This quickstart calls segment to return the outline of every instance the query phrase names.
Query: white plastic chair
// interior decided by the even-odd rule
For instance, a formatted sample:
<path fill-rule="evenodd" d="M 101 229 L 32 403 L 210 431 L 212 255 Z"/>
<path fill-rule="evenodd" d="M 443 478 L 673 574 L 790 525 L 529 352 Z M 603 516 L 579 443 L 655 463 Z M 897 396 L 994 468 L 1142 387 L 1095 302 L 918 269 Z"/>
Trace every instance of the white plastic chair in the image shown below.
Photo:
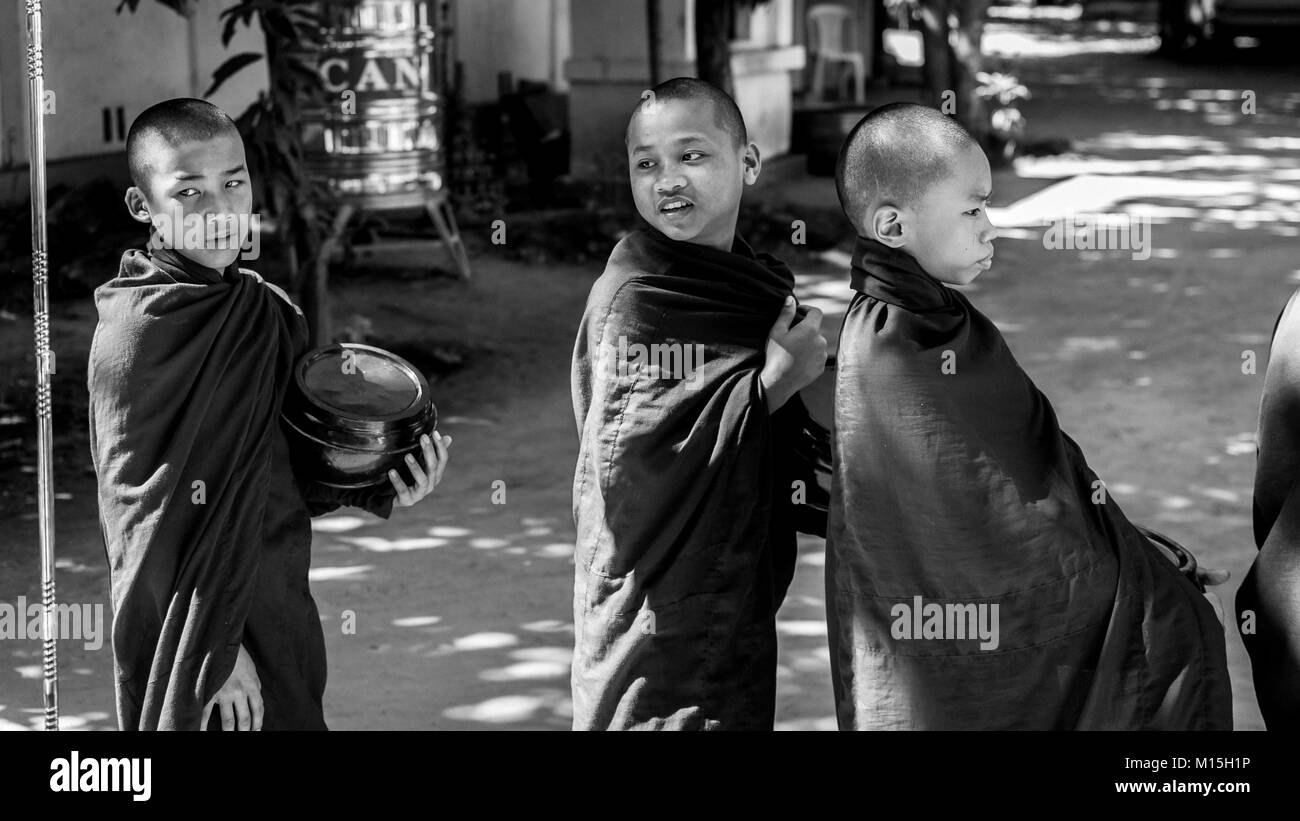
<path fill-rule="evenodd" d="M 815 99 L 824 99 L 826 88 L 826 70 L 828 65 L 849 64 L 853 75 L 855 99 L 856 104 L 863 104 L 865 99 L 865 65 L 863 56 L 858 50 L 853 16 L 847 7 L 834 3 L 814 5 L 807 10 L 807 23 L 809 48 L 815 58 L 811 92 Z"/>

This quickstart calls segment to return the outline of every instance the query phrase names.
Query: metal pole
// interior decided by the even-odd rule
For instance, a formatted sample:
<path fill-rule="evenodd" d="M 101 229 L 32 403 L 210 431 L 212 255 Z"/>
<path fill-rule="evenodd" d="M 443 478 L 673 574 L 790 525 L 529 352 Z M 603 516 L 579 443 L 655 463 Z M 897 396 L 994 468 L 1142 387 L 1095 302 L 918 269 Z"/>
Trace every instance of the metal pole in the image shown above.
<path fill-rule="evenodd" d="M 47 274 L 46 197 L 42 28 L 41 0 L 26 0 L 28 42 L 29 98 L 29 145 L 32 225 L 32 264 L 34 291 L 34 318 L 37 384 L 38 483 L 39 532 L 41 556 L 44 730 L 58 730 L 57 677 L 57 632 L 55 602 L 53 488 L 52 462 L 53 452 L 50 376 L 55 370 L 55 359 L 50 347 Z"/>

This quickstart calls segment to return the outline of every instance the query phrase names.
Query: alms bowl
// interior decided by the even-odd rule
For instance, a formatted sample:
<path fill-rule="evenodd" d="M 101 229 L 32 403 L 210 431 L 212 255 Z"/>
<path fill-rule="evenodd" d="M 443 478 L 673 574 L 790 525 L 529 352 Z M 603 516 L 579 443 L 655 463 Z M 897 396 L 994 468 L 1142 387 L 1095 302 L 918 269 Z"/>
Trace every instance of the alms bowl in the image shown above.
<path fill-rule="evenodd" d="M 405 359 L 378 347 L 343 342 L 318 348 L 304 354 L 295 364 L 280 414 L 287 426 L 289 443 L 296 470 L 317 483 L 340 488 L 362 488 L 387 482 L 387 470 L 403 465 L 406 454 L 420 451 L 420 437 L 436 427 L 437 415 L 425 377 Z M 399 474 L 409 483 L 409 471 L 399 468 Z"/>

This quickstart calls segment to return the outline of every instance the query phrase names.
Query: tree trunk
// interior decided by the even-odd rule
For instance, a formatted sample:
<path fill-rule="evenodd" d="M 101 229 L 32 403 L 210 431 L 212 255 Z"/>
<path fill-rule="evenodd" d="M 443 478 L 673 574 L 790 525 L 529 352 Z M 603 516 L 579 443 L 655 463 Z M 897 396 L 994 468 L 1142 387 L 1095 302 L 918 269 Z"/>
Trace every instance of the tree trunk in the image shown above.
<path fill-rule="evenodd" d="M 976 93 L 979 83 L 975 76 L 983 70 L 981 47 L 984 24 L 991 0 L 921 0 L 920 7 L 924 48 L 924 75 L 926 86 L 935 104 L 947 113 L 951 113 L 985 147 L 991 130 L 986 102 Z M 944 107 L 945 99 L 952 99 L 955 108 Z"/>
<path fill-rule="evenodd" d="M 870 75 L 876 78 L 885 77 L 888 69 L 884 44 L 884 34 L 892 19 L 886 7 L 885 0 L 873 0 L 873 11 L 871 25 L 871 44 L 872 64 L 870 68 Z"/>
<path fill-rule="evenodd" d="M 968 0 L 958 6 L 958 19 L 952 40 L 953 48 L 954 89 L 957 93 L 957 120 L 985 146 L 991 127 L 986 101 L 977 94 L 979 83 L 975 76 L 983 70 L 981 46 L 985 19 L 990 0 Z"/>
<path fill-rule="evenodd" d="M 951 48 L 949 44 L 950 30 L 949 16 L 951 0 L 923 0 L 919 4 L 923 45 L 923 77 L 932 104 L 948 113 L 952 113 L 943 105 L 948 92 L 956 92 L 952 80 L 954 69 Z"/>
<path fill-rule="evenodd" d="M 734 10 L 732 0 L 696 0 L 694 4 L 694 20 L 697 76 L 730 94 L 734 94 L 730 63 L 730 42 Z"/>
<path fill-rule="evenodd" d="M 648 35 L 648 42 L 649 83 L 652 88 L 661 82 L 660 71 L 660 29 L 659 6 L 658 0 L 646 0 L 646 4 Z"/>

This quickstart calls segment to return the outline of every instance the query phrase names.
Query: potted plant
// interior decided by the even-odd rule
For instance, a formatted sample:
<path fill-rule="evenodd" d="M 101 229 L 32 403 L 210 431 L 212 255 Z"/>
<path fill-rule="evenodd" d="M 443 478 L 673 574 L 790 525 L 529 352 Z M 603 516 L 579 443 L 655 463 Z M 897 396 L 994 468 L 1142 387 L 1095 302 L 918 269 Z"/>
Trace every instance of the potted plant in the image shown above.
<path fill-rule="evenodd" d="M 975 76 L 980 85 L 975 89 L 980 98 L 986 101 L 990 112 L 989 119 L 990 129 L 986 136 L 987 148 L 992 156 L 1002 164 L 1010 163 L 1015 156 L 1018 143 L 1025 130 L 1026 120 L 1017 103 L 1031 97 L 1029 90 L 1013 75 L 996 72 L 980 72 Z"/>

